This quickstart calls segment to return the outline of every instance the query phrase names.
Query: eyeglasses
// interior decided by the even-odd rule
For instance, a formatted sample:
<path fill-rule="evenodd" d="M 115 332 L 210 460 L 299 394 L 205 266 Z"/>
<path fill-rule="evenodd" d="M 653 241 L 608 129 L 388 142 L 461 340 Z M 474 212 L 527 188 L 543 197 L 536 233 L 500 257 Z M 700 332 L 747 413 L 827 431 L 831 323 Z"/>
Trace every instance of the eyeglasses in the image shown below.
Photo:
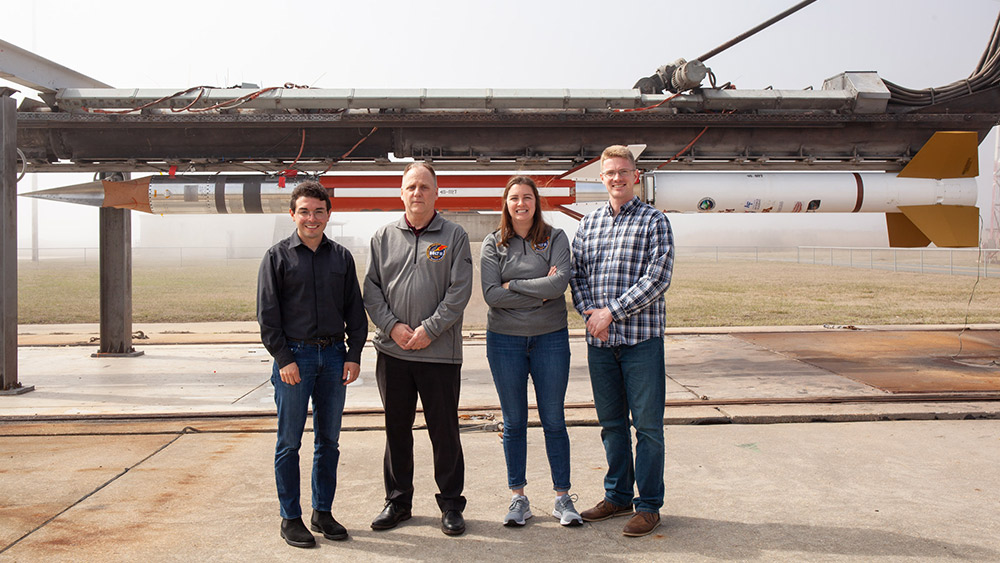
<path fill-rule="evenodd" d="M 602 171 L 601 175 L 607 178 L 613 178 L 617 176 L 626 177 L 632 173 L 636 171 L 636 169 L 621 169 L 619 170 L 614 170 Z"/>
<path fill-rule="evenodd" d="M 310 218 L 308 217 L 320 218 L 324 217 L 328 215 L 327 211 L 322 209 L 318 209 L 313 211 L 303 210 L 300 209 L 295 212 L 296 215 L 301 217 Z"/>

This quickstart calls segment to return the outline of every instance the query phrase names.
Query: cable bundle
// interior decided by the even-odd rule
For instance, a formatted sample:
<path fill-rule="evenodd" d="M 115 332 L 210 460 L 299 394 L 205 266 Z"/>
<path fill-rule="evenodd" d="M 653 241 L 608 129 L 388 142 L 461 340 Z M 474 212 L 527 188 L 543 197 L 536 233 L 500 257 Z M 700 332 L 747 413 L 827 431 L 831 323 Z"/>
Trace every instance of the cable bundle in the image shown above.
<path fill-rule="evenodd" d="M 1000 82 L 1000 15 L 993 27 L 991 39 L 974 72 L 967 78 L 939 88 L 915 89 L 906 88 L 886 80 L 882 80 L 891 93 L 890 103 L 908 106 L 926 106 L 955 99 L 997 86 Z"/>

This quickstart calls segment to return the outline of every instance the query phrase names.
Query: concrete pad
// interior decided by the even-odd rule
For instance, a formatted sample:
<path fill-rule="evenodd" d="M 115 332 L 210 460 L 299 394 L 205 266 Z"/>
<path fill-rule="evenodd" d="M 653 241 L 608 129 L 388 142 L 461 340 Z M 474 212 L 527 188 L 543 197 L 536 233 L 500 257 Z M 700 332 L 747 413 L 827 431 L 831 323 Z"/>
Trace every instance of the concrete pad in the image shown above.
<path fill-rule="evenodd" d="M 926 403 L 863 403 L 760 405 L 725 405 L 717 407 L 721 418 L 734 424 L 769 424 L 782 423 L 884 421 L 992 419 L 1000 417 L 1000 406 L 990 402 L 967 403 L 955 402 L 930 402 Z"/>
<path fill-rule="evenodd" d="M 19 379 L 36 387 L 33 393 L 0 399 L 0 416 L 50 416 L 148 414 L 169 413 L 191 415 L 199 413 L 219 413 L 238 414 L 274 412 L 273 389 L 270 384 L 271 358 L 261 344 L 215 344 L 211 345 L 151 345 L 143 347 L 144 355 L 131 358 L 93 358 L 85 347 L 22 347 L 18 349 Z M 498 409 L 498 400 L 486 357 L 484 340 L 470 339 L 465 342 L 461 403 L 464 408 Z M 376 351 L 367 345 L 362 353 L 362 370 L 358 379 L 349 386 L 346 404 L 348 410 L 382 409 L 374 374 Z M 590 404 L 593 399 L 586 362 L 586 344 L 581 338 L 571 339 L 572 362 L 566 404 Z M 535 404 L 533 393 L 529 393 L 529 404 Z"/>
<path fill-rule="evenodd" d="M 742 339 L 840 375 L 894 393 L 919 393 L 977 391 L 1000 391 L 1000 331 L 952 331 L 861 331 L 818 335 L 806 333 L 788 334 L 757 333 L 740 335 Z"/>
<path fill-rule="evenodd" d="M 168 435 L 129 435 L 107 436 L 90 435 L 86 436 L 50 436 L 43 439 L 21 436 L 0 438 L 0 474 L 3 484 L 0 505 L 0 545 L 9 545 L 47 522 L 131 468 L 176 437 Z"/>
<path fill-rule="evenodd" d="M 736 398 L 817 397 L 844 395 L 881 395 L 885 393 L 866 384 L 853 381 L 830 371 L 771 350 L 741 337 L 732 335 L 684 335 L 666 337 L 668 376 L 696 396 L 714 399 Z M 775 338 L 792 338 L 789 334 L 780 333 Z"/>
<path fill-rule="evenodd" d="M 536 516 L 522 529 L 505 528 L 499 523 L 508 503 L 501 443 L 495 433 L 462 433 L 467 464 L 468 532 L 462 537 L 445 537 L 440 531 L 426 433 L 417 432 L 414 518 L 392 531 L 374 532 L 367 525 L 382 507 L 381 457 L 384 440 L 382 432 L 344 432 L 335 515 L 352 533 L 349 542 L 333 542 L 320 538 L 316 550 L 289 548 L 278 536 L 278 518 L 272 471 L 274 434 L 224 431 L 133 437 L 131 455 L 104 462 L 119 449 L 125 436 L 48 436 L 31 438 L 39 447 L 26 449 L 23 438 L 0 437 L 0 451 L 19 451 L 18 457 L 0 457 L 0 469 L 30 470 L 31 480 L 56 486 L 34 487 L 32 502 L 65 511 L 16 543 L 6 539 L 0 543 L 0 561 L 64 561 L 207 560 L 218 561 L 343 559 L 490 561 L 508 560 L 679 561 L 722 560 L 783 561 L 822 560 L 836 561 L 962 559 L 999 560 L 1000 490 L 1000 421 L 930 421 L 886 423 L 680 426 L 666 428 L 666 497 L 661 528 L 646 538 L 624 538 L 620 533 L 624 517 L 567 529 L 550 516 L 550 490 L 541 430 L 529 429 L 528 490 Z M 572 427 L 573 486 L 581 510 L 601 499 L 605 464 L 598 428 Z M 101 465 L 132 468 L 103 487 L 88 469 Z M 14 515 L 0 511 L 0 529 L 14 529 Z M 179 421 L 163 425 L 164 431 L 176 431 Z M 308 515 L 308 488 L 302 498 Z"/>

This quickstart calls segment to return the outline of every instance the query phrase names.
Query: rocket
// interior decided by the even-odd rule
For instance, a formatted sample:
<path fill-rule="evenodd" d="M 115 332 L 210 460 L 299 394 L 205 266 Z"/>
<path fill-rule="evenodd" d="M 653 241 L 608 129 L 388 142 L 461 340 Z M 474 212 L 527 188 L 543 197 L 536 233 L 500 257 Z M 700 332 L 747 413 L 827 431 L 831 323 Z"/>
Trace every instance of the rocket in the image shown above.
<path fill-rule="evenodd" d="M 643 174 L 635 192 L 644 201 L 664 212 L 707 213 L 885 213 L 890 247 L 921 247 L 933 243 L 940 247 L 977 246 L 979 239 L 977 198 L 978 144 L 975 132 L 937 132 L 900 172 L 757 172 L 648 171 Z M 290 207 L 290 193 L 303 176 L 223 175 L 163 175 L 123 181 L 106 180 L 22 194 L 26 196 L 97 206 L 130 209 L 158 214 L 286 213 Z M 334 212 L 401 211 L 400 175 L 338 175 L 315 178 L 329 191 Z M 606 201 L 608 195 L 599 181 L 600 162 L 594 162 L 563 175 L 532 175 L 539 188 L 543 210 L 558 210 L 578 218 L 581 214 L 566 206 L 591 201 Z M 438 210 L 459 212 L 499 210 L 507 175 L 438 175 Z M 640 154 L 644 145 L 632 145 L 632 154 Z"/>
<path fill-rule="evenodd" d="M 290 195 L 297 184 L 308 179 L 316 180 L 326 188 L 331 198 L 331 212 L 395 211 L 403 209 L 400 193 L 401 175 L 365 175 L 307 177 L 300 175 L 289 177 L 274 175 L 164 175 L 121 181 L 104 180 L 22 194 L 31 197 L 102 207 L 129 209 L 156 214 L 238 214 L 287 213 L 290 208 Z M 484 175 L 438 175 L 438 210 L 458 212 L 498 210 L 508 176 Z M 545 205 L 549 208 L 575 203 L 574 191 L 575 182 L 547 175 L 534 177 Z"/>

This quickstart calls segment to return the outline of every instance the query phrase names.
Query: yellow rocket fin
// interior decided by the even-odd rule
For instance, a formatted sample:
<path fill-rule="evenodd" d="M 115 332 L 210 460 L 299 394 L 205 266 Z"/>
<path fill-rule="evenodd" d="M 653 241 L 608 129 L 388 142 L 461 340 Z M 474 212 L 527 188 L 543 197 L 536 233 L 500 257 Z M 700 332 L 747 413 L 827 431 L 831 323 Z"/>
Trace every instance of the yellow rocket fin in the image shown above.
<path fill-rule="evenodd" d="M 889 246 L 895 248 L 910 248 L 925 247 L 930 244 L 930 239 L 925 235 L 902 213 L 897 213 L 886 213 L 886 220 L 889 242 Z"/>
<path fill-rule="evenodd" d="M 972 131 L 937 131 L 924 145 L 907 165 L 899 172 L 898 177 L 938 179 L 949 178 L 975 177 L 979 174 L 978 151 L 978 134 Z"/>
<path fill-rule="evenodd" d="M 891 247 L 923 247 L 932 242 L 938 247 L 976 247 L 979 243 L 979 209 L 974 206 L 928 205 L 900 206 L 901 213 L 886 213 L 888 234 Z"/>

